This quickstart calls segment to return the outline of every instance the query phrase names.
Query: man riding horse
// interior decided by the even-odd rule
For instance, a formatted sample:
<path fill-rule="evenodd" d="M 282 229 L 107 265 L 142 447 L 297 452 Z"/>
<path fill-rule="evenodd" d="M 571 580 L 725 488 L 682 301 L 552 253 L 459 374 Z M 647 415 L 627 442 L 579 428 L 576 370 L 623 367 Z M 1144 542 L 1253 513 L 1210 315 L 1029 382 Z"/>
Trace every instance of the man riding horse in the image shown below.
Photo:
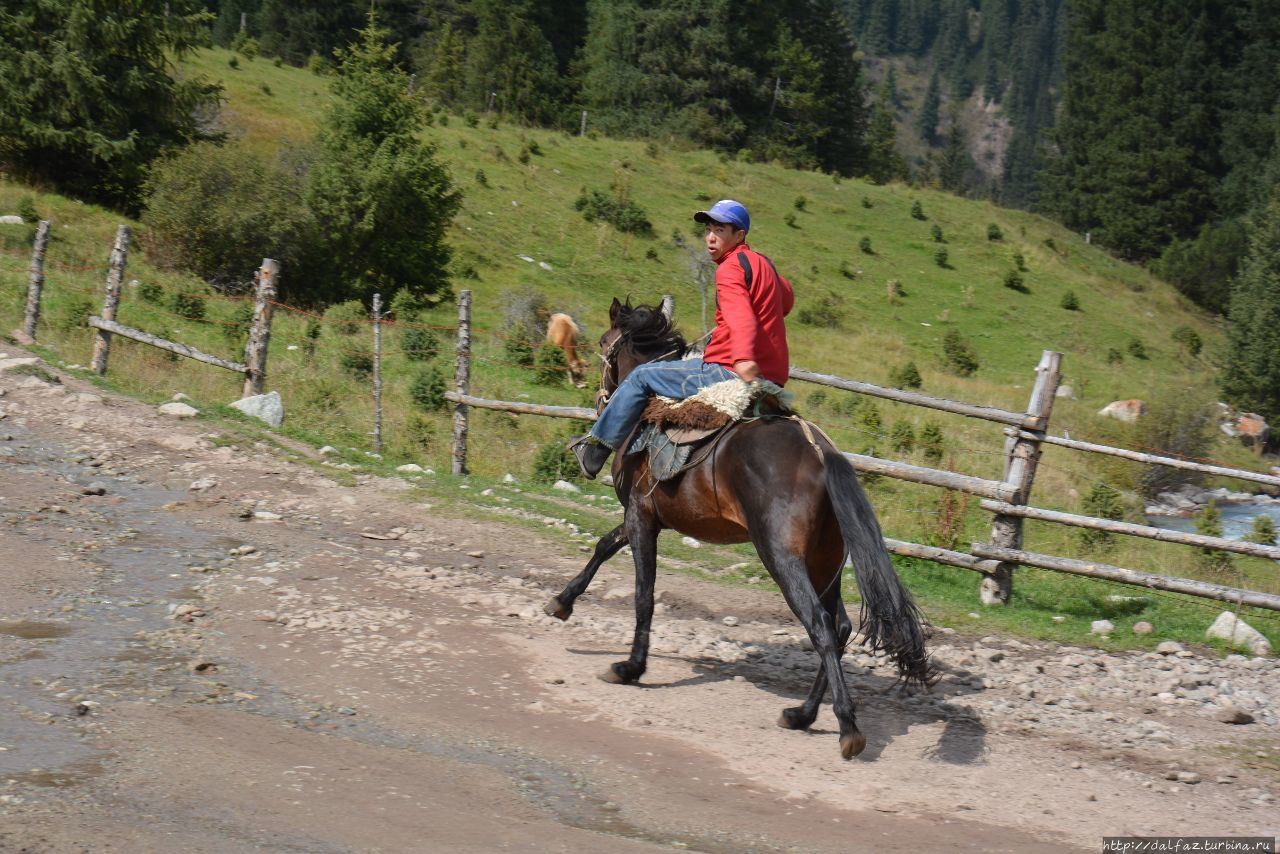
<path fill-rule="evenodd" d="M 693 220 L 704 225 L 707 250 L 716 265 L 717 304 L 714 330 L 701 359 L 653 362 L 639 366 L 617 387 L 590 433 L 573 441 L 570 445 L 587 479 L 594 479 L 611 453 L 621 449 L 638 423 L 651 394 L 683 400 L 701 389 L 736 377 L 749 384 L 762 377 L 782 387 L 788 379 L 789 359 L 784 318 L 794 306 L 794 292 L 789 282 L 778 274 L 771 260 L 751 249 L 746 240 L 751 221 L 746 207 L 735 200 L 720 200 L 708 210 L 695 212 Z"/>

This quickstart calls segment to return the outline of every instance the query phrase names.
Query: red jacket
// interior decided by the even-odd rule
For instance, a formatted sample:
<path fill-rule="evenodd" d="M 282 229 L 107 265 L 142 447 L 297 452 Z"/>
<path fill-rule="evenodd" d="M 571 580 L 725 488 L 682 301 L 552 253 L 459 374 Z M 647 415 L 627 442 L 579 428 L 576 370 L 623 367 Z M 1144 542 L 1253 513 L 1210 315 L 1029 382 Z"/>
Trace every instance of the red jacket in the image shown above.
<path fill-rule="evenodd" d="M 789 358 L 784 319 L 794 306 L 794 294 L 791 284 L 778 274 L 772 262 L 766 257 L 752 250 L 744 243 L 727 254 L 718 264 L 716 272 L 717 305 L 714 331 L 702 357 L 704 362 L 722 365 L 732 370 L 735 363 L 746 360 L 756 361 L 763 377 L 779 385 L 785 385 L 789 375 Z"/>

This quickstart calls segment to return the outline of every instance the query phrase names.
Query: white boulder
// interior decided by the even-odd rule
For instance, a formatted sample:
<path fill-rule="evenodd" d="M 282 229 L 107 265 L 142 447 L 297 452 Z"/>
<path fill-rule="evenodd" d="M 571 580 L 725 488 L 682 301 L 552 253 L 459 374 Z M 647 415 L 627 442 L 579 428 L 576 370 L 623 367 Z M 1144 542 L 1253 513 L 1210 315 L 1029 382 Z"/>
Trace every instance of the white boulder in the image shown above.
<path fill-rule="evenodd" d="M 166 416 L 181 419 L 187 419 L 192 418 L 198 415 L 200 411 L 185 403 L 179 402 L 169 402 L 158 407 L 158 414 Z"/>
<path fill-rule="evenodd" d="M 1114 630 L 1114 625 L 1111 621 L 1103 619 L 1091 622 L 1091 633 L 1099 635 L 1110 635 Z"/>
<path fill-rule="evenodd" d="M 1206 631 L 1206 638 L 1222 639 L 1234 645 L 1247 649 L 1255 656 L 1269 656 L 1273 649 L 1266 637 L 1229 611 L 1223 611 Z"/>
<path fill-rule="evenodd" d="M 273 391 L 266 394 L 252 396 L 230 403 L 231 407 L 260 420 L 275 428 L 281 427 L 284 416 L 284 411 L 282 401 L 277 391 Z"/>
<path fill-rule="evenodd" d="M 566 492 L 575 493 L 581 492 L 580 488 L 568 481 L 562 480 L 557 480 L 552 486 L 553 489 Z"/>

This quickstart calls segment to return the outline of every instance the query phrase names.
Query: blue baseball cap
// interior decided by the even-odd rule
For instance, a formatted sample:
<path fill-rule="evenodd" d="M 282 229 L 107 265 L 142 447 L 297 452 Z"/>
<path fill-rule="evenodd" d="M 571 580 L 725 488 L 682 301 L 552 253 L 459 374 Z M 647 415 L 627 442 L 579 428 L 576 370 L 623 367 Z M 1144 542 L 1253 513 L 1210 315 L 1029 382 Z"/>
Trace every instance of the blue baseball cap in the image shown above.
<path fill-rule="evenodd" d="M 714 222 L 728 224 L 745 231 L 750 231 L 750 217 L 745 206 L 735 200 L 725 199 L 717 202 L 707 211 L 699 211 L 694 214 L 694 221 L 701 223 Z"/>

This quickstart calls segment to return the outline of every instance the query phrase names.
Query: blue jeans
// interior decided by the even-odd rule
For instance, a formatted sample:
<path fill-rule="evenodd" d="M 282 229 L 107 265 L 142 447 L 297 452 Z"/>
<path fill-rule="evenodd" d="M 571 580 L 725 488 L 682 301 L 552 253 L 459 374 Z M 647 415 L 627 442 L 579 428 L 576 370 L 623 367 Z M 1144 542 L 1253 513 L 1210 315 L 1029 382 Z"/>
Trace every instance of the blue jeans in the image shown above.
<path fill-rule="evenodd" d="M 639 421 L 651 393 L 675 399 L 685 399 L 703 388 L 738 376 L 722 365 L 706 363 L 697 358 L 680 361 L 653 362 L 641 365 L 632 371 L 613 393 L 606 408 L 594 425 L 591 434 L 608 447 L 618 451 Z"/>

